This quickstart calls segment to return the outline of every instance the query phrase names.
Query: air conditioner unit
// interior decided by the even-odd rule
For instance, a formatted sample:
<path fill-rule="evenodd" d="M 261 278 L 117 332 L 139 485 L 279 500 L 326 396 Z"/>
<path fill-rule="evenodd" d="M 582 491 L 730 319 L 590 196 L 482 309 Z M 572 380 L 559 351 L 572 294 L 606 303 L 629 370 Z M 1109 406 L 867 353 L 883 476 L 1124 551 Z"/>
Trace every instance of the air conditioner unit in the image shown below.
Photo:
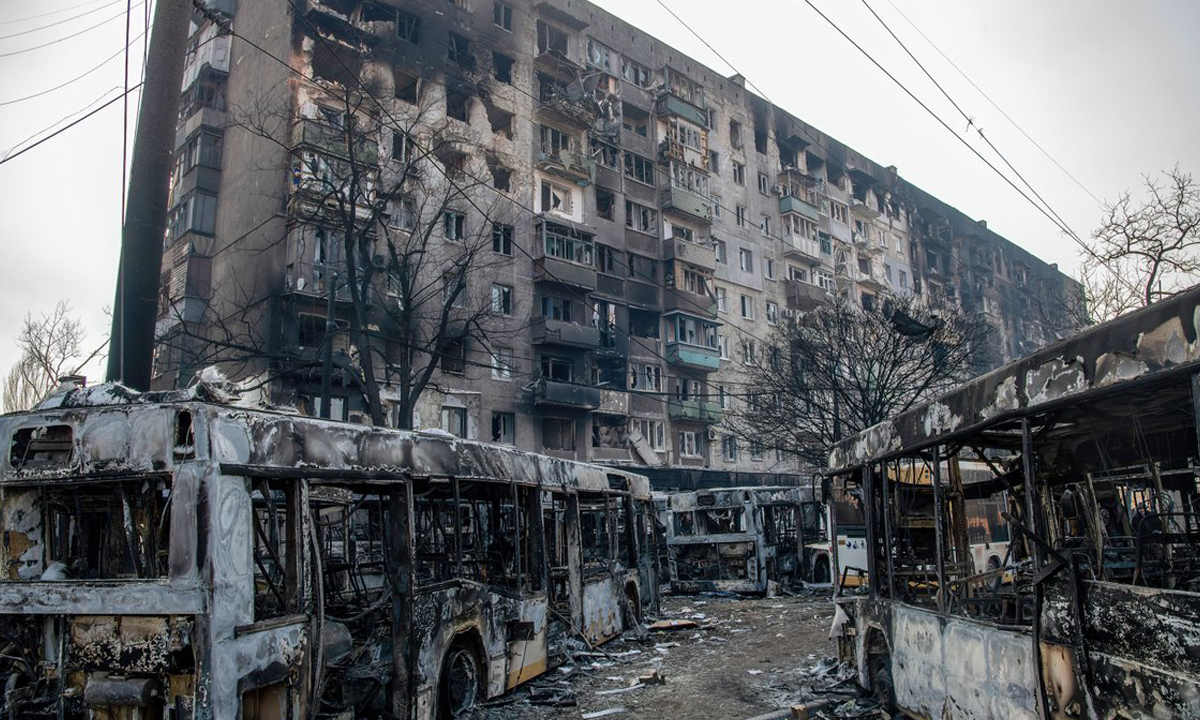
<path fill-rule="evenodd" d="M 715 428 L 707 428 L 707 439 L 710 441 L 714 441 L 718 439 L 718 434 Z"/>
<path fill-rule="evenodd" d="M 785 186 L 781 184 L 778 184 L 773 187 L 773 193 L 778 196 L 784 196 L 786 192 Z"/>

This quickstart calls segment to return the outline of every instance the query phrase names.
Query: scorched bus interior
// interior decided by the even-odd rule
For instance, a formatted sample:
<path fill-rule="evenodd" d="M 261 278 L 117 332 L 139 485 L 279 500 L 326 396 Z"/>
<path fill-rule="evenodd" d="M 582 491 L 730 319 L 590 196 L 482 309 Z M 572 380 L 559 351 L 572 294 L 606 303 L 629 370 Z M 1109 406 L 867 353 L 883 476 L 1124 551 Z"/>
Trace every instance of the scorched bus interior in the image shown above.
<path fill-rule="evenodd" d="M 860 681 L 915 718 L 1200 718 L 1200 659 L 1193 651 L 1200 636 L 1200 456 L 1196 421 L 1200 400 L 1199 291 L 1193 290 L 1075 337 L 970 382 L 948 394 L 838 444 L 831 455 L 832 480 L 864 500 L 869 585 L 860 596 L 839 598 L 842 652 L 857 664 Z"/>
<path fill-rule="evenodd" d="M 569 640 L 593 647 L 619 634 L 658 601 L 650 487 L 643 476 L 444 437 L 333 423 L 195 401 L 183 393 L 138 396 L 115 386 L 98 386 L 52 398 L 37 411 L 0 417 L 0 435 L 10 443 L 0 462 L 0 686 L 0 718 L 181 720 L 327 718 L 442 718 L 455 716 L 550 670 Z"/>

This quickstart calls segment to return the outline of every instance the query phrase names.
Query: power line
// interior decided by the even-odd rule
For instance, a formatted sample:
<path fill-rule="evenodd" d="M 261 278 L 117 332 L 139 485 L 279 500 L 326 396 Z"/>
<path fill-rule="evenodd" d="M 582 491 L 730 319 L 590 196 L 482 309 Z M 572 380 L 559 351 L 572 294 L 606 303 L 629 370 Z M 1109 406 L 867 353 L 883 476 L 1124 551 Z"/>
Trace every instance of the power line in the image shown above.
<path fill-rule="evenodd" d="M 40 97 L 72 84 L 88 76 L 101 68 L 123 53 L 125 49 L 119 50 L 88 70 L 56 86 L 22 97 L 4 101 L 0 101 L 0 107 L 15 104 Z M 133 39 L 134 44 L 145 35 L 144 33 Z"/>
<path fill-rule="evenodd" d="M 97 12 L 120 2 L 120 0 L 113 0 L 108 3 L 79 14 L 44 25 L 35 28 L 31 28 L 18 32 L 7 35 L 0 36 L 0 40 L 5 40 L 37 32 L 64 24 Z"/>
<path fill-rule="evenodd" d="M 1067 225 L 1059 223 L 1050 213 L 1031 198 L 1006 175 L 965 139 L 956 132 L 934 111 L 830 18 L 816 6 L 812 0 L 802 0 L 891 80 L 953 136 L 1027 201 L 1037 209 L 1085 251 L 1089 255 L 1105 266 L 1115 276 L 1132 289 L 1133 285 L 1125 278 L 1118 273 L 1113 272 L 1107 263 L 1076 233 Z"/>
<path fill-rule="evenodd" d="M 976 125 L 973 117 L 969 116 L 942 85 L 920 61 L 874 9 L 867 0 L 861 0 L 863 4 L 888 33 L 905 52 L 908 56 L 960 114 L 966 120 L 968 129 L 974 129 L 977 133 L 1015 175 L 1054 216 L 1062 226 L 1068 226 L 1065 221 L 995 145 L 984 133 L 982 128 Z"/>
<path fill-rule="evenodd" d="M 1075 183 L 1081 189 L 1100 205 L 1104 202 L 1090 190 L 1057 160 L 1010 116 L 978 85 L 912 20 L 891 0 L 886 0 L 892 7 L 936 52 L 961 76 L 994 108 L 1015 128 L 1046 157 Z"/>
<path fill-rule="evenodd" d="M 100 0 L 87 0 L 89 1 L 75 5 L 26 17 L 0 21 L 0 25 L 5 25 L 18 23 L 58 14 L 90 5 L 94 4 Z M 121 0 L 111 0 L 108 4 L 115 4 Z"/>
<path fill-rule="evenodd" d="M 0 160 L 0 166 L 31 150 L 68 130 L 113 104 L 124 97 L 128 93 L 124 93 L 109 100 L 99 107 L 49 135 L 40 139 L 33 143 L 7 156 Z M 128 92 L 132 92 L 140 88 L 143 83 L 139 83 L 129 88 Z"/>
<path fill-rule="evenodd" d="M 11 57 L 46 48 L 73 38 L 96 29 L 125 15 L 125 11 L 107 18 L 105 20 L 73 33 L 47 42 L 43 44 L 5 53 L 0 53 L 0 58 Z M 143 2 L 139 2 L 135 7 L 140 7 Z"/>

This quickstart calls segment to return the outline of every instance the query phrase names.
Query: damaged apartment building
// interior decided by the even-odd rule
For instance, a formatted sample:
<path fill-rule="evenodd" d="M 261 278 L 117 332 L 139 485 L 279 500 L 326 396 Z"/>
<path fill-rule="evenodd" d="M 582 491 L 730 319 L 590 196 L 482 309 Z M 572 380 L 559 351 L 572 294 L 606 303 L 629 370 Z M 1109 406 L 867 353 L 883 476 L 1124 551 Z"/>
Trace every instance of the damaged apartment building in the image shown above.
<path fill-rule="evenodd" d="M 208 0 L 209 11 L 194 17 L 177 138 L 178 150 L 163 271 L 154 383 L 164 389 L 187 385 L 198 368 L 220 360 L 234 378 L 260 378 L 268 400 L 314 413 L 321 395 L 322 351 L 328 337 L 335 350 L 331 414 L 336 419 L 368 421 L 360 387 L 363 356 L 342 330 L 357 307 L 339 281 L 345 266 L 331 230 L 305 217 L 312 182 L 343 172 L 370 188 L 394 187 L 398 168 L 417 156 L 437 173 L 472 186 L 420 218 L 398 197 L 395 211 L 361 221 L 381 237 L 427 230 L 430 248 L 469 236 L 488 238 L 469 285 L 491 299 L 495 328 L 447 348 L 413 413 L 413 425 L 567 458 L 635 466 L 663 487 L 796 483 L 801 471 L 795 459 L 733 438 L 723 424 L 775 325 L 840 293 L 868 308 L 893 295 L 915 295 L 983 317 L 996 329 L 988 360 L 991 367 L 1031 351 L 1069 330 L 1080 290 L 1072 280 L 988 228 L 838 141 L 746 90 L 743 78 L 722 76 L 590 3 L 573 0 L 422 0 L 400 3 L 341 0 Z M 399 396 L 404 358 L 416 351 L 381 313 L 361 319 L 383 349 L 367 355 L 385 400 Z M 395 313 L 398 302 L 380 288 L 380 303 Z"/>

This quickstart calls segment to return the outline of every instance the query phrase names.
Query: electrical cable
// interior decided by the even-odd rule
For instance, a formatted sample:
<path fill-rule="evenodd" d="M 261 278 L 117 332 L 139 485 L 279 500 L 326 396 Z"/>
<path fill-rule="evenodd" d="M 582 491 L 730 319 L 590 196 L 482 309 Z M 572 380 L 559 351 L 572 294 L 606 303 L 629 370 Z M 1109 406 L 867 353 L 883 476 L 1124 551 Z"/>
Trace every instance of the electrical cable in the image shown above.
<path fill-rule="evenodd" d="M 105 20 L 73 33 L 35 46 L 5 53 L 0 53 L 0 58 L 11 57 L 46 48 L 76 37 L 96 29 L 125 15 L 125 11 L 107 18 Z M 141 1 L 134 6 L 139 8 L 142 4 Z"/>
<path fill-rule="evenodd" d="M 112 98 L 99 107 L 50 134 L 19 150 L 11 153 L 0 159 L 0 166 L 31 150 L 75 126 L 123 98 L 124 94 Z M 133 92 L 139 89 L 143 83 L 130 87 L 128 92 Z M 118 90 L 121 88 L 112 88 Z"/>
<path fill-rule="evenodd" d="M 1008 121 L 1015 128 L 1078 186 L 1100 205 L 1104 202 L 1090 190 L 1058 161 L 1011 117 L 978 85 L 912 20 L 891 0 L 886 0 L 892 7 L 938 54 Z"/>
<path fill-rule="evenodd" d="M 5 40 L 51 28 L 81 18 L 117 4 L 122 0 L 113 0 L 106 4 L 71 17 L 60 20 L 41 26 L 35 28 L 31 28 L 18 32 L 7 35 L 0 36 L 0 40 Z"/>
<path fill-rule="evenodd" d="M 60 9 L 21 18 L 16 18 L 8 20 L 0 21 L 0 26 L 28 21 L 66 12 L 90 5 L 95 4 L 103 0 L 87 0 L 89 1 L 75 5 Z M 109 4 L 117 4 L 121 0 L 109 0 Z"/>
<path fill-rule="evenodd" d="M 121 49 L 83 73 L 72 78 L 58 85 L 27 96 L 16 98 L 10 100 L 0 101 L 0 107 L 15 104 L 46 95 L 76 82 L 90 75 L 122 54 L 125 50 Z M 146 35 L 144 33 L 133 39 L 134 44 Z"/>

